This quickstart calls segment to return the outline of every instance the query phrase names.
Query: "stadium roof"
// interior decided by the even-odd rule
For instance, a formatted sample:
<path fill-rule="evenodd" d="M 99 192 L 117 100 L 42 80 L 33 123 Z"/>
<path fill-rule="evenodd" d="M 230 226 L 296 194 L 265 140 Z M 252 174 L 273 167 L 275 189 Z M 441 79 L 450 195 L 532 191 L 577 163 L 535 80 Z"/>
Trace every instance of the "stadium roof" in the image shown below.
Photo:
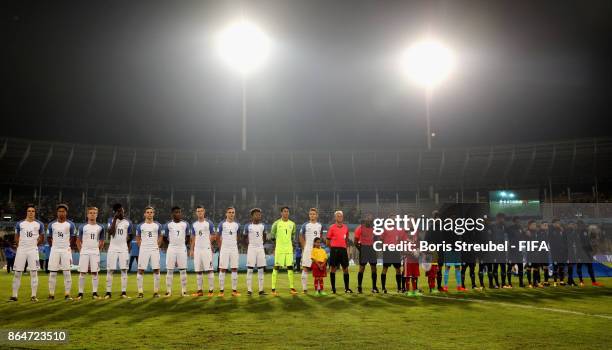
<path fill-rule="evenodd" d="M 387 191 L 410 191 L 432 185 L 437 188 L 470 188 L 539 186 L 546 183 L 563 184 L 593 183 L 596 177 L 603 179 L 612 177 L 612 137 L 484 147 L 423 150 L 417 149 L 403 149 L 384 151 L 252 151 L 212 152 L 204 150 L 181 150 L 119 147 L 6 138 L 0 141 L 0 183 L 7 185 L 40 185 L 70 188 L 93 187 L 125 189 L 131 191 L 145 191 L 170 189 L 192 191 L 236 191 L 243 187 L 263 192 L 362 191 L 376 190 Z"/>

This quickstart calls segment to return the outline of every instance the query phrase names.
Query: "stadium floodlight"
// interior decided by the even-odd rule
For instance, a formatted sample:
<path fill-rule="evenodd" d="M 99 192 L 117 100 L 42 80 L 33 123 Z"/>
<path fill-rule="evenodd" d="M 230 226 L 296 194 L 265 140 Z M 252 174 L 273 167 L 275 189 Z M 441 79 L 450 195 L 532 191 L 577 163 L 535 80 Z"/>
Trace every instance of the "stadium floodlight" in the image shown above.
<path fill-rule="evenodd" d="M 216 41 L 217 51 L 222 59 L 227 65 L 241 74 L 242 82 L 242 150 L 246 151 L 247 140 L 246 136 L 247 120 L 246 81 L 247 76 L 252 73 L 261 66 L 268 56 L 270 49 L 270 40 L 266 34 L 255 24 L 243 18 L 238 21 L 228 26 L 217 34 Z"/>
<path fill-rule="evenodd" d="M 401 60 L 403 69 L 410 79 L 419 85 L 429 89 L 435 88 L 448 78 L 454 69 L 455 65 L 455 58 L 452 50 L 437 40 L 427 39 L 417 42 L 404 51 Z"/>
<path fill-rule="evenodd" d="M 455 56 L 452 50 L 442 43 L 434 39 L 429 38 L 418 41 L 409 47 L 402 53 L 400 61 L 401 67 L 404 73 L 416 84 L 425 88 L 426 95 L 427 145 L 429 151 L 431 148 L 431 138 L 436 134 L 431 132 L 430 114 L 431 104 L 431 97 L 434 89 L 449 77 L 455 68 Z"/>
<path fill-rule="evenodd" d="M 247 75 L 251 73 L 261 66 L 268 56 L 270 49 L 270 40 L 266 34 L 255 24 L 245 19 L 241 19 L 220 31 L 216 38 L 216 44 L 218 52 L 222 59 L 227 63 L 229 67 L 236 70 L 243 75 Z"/>

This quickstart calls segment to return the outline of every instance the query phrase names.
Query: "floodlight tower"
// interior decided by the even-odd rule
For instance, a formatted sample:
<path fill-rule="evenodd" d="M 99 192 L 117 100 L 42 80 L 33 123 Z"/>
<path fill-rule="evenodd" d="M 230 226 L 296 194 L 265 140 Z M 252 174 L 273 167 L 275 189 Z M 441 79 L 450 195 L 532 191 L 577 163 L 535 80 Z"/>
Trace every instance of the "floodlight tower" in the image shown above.
<path fill-rule="evenodd" d="M 431 131 L 430 114 L 432 94 L 435 88 L 445 81 L 455 68 L 455 57 L 453 51 L 442 43 L 434 39 L 426 38 L 415 43 L 406 49 L 401 56 L 401 68 L 411 81 L 424 88 L 426 96 L 427 142 L 427 148 L 431 151 L 431 138 L 433 135 Z"/>
<path fill-rule="evenodd" d="M 215 42 L 217 51 L 223 61 L 232 69 L 239 73 L 242 81 L 242 150 L 246 152 L 247 146 L 247 138 L 246 134 L 247 122 L 247 110 L 246 87 L 247 78 L 259 68 L 262 66 L 269 54 L 270 48 L 270 39 L 258 26 L 242 17 L 241 19 L 229 25 L 218 33 Z"/>

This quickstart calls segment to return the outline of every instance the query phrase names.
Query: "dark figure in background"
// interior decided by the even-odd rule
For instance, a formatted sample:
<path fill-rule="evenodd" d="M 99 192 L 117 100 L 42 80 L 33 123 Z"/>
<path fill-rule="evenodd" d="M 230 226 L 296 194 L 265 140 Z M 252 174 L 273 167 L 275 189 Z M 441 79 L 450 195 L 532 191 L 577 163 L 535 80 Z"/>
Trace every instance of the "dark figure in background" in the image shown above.
<path fill-rule="evenodd" d="M 558 285 L 565 286 L 564 277 L 564 272 L 567 261 L 568 246 L 566 234 L 559 219 L 555 218 L 552 222 L 552 226 L 550 232 L 551 253 L 553 265 L 553 287 Z"/>

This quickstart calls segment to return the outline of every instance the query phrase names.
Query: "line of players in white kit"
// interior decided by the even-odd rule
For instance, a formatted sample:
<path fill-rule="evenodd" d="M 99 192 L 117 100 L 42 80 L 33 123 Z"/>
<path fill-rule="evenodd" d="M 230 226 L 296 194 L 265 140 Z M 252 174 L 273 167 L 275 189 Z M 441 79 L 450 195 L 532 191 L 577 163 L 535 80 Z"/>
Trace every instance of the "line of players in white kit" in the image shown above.
<path fill-rule="evenodd" d="M 216 240 L 220 248 L 219 265 L 219 296 L 224 296 L 225 274 L 227 270 L 231 271 L 232 296 L 239 296 L 237 289 L 237 273 L 239 258 L 237 235 L 242 233 L 248 240 L 247 263 L 247 281 L 248 295 L 252 294 L 252 273 L 257 270 L 259 294 L 264 296 L 264 273 L 266 265 L 264 246 L 266 231 L 261 219 L 261 210 L 257 208 L 251 210 L 251 222 L 242 227 L 235 220 L 235 208 L 226 208 L 226 219 L 219 223 L 216 229 L 211 221 L 206 218 L 205 208 L 199 205 L 196 209 L 197 220 L 191 224 L 184 220 L 181 208 L 173 206 L 171 215 L 172 220 L 164 225 L 154 220 L 155 210 L 152 206 L 144 209 L 144 221 L 135 227 L 136 240 L 140 248 L 138 262 L 137 285 L 139 299 L 144 297 L 143 285 L 144 273 L 150 263 L 153 274 L 153 297 L 160 297 L 160 248 L 165 237 L 168 242 L 166 257 L 166 296 L 172 296 L 174 269 L 180 270 L 181 296 L 187 296 L 187 268 L 188 254 L 194 258 L 194 269 L 197 275 L 197 292 L 191 296 L 203 296 L 203 273 L 208 275 L 208 296 L 214 296 L 214 278 L 212 242 Z M 87 208 L 87 222 L 77 229 L 74 223 L 67 219 L 69 206 L 61 203 L 57 208 L 57 218 L 47 226 L 47 239 L 51 247 L 49 258 L 49 300 L 55 299 L 57 272 L 62 271 L 64 278 L 64 300 L 71 300 L 72 277 L 70 272 L 72 263 L 71 239 L 76 239 L 76 244 L 80 253 L 78 269 L 79 273 L 78 300 L 83 299 L 86 274 L 91 273 L 93 299 L 98 299 L 98 273 L 100 269 L 100 252 L 108 235 L 110 239 L 107 255 L 106 299 L 111 298 L 113 274 L 118 265 L 121 272 L 121 298 L 128 298 L 127 289 L 129 256 L 128 241 L 134 230 L 133 224 L 126 218 L 124 210 L 120 204 L 113 205 L 113 215 L 105 227 L 97 222 L 98 209 L 94 207 Z M 16 240 L 18 245 L 14 267 L 11 301 L 17 301 L 23 271 L 29 266 L 31 281 L 31 301 L 37 301 L 38 277 L 37 272 L 39 268 L 38 247 L 44 240 L 45 235 L 44 224 L 36 219 L 36 207 L 28 204 L 25 219 L 16 225 Z M 300 241 L 309 257 L 315 237 L 321 237 L 322 225 L 316 221 L 318 216 L 310 214 L 311 222 L 302 225 Z M 308 260 L 303 265 L 302 280 L 304 292 L 310 265 Z M 273 225 L 272 238 L 276 234 Z M 291 292 L 296 292 L 291 284 Z M 190 248 L 188 253 L 187 242 Z"/>

